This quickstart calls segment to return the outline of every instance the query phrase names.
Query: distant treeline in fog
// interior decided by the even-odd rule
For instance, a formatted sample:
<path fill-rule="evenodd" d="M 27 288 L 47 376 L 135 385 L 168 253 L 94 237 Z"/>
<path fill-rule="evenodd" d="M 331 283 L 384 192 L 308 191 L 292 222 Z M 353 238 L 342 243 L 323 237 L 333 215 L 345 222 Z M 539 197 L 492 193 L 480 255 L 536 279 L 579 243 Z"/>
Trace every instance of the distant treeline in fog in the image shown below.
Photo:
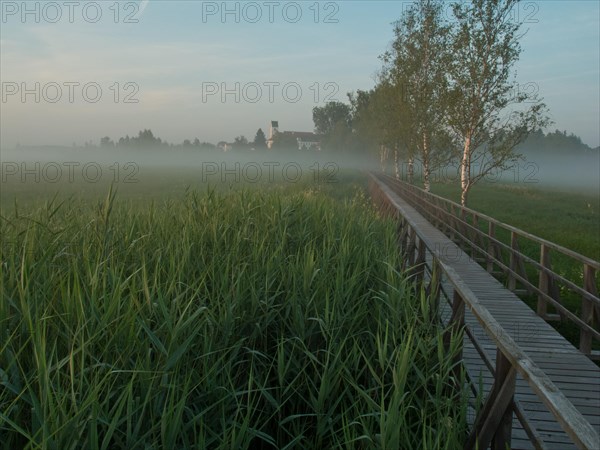
<path fill-rule="evenodd" d="M 152 148 L 193 147 L 205 149 L 215 149 L 217 145 L 207 142 L 201 142 L 197 137 L 192 141 L 185 139 L 182 144 L 176 145 L 163 140 L 159 137 L 154 136 L 153 132 L 149 129 L 145 129 L 139 132 L 137 136 L 129 136 L 121 137 L 113 141 L 110 137 L 106 136 L 101 138 L 99 143 L 101 148 L 116 148 L 114 147 L 147 149 Z M 90 143 L 86 143 L 87 147 L 95 145 Z"/>
<path fill-rule="evenodd" d="M 580 137 L 572 133 L 567 134 L 567 131 L 556 130 L 545 134 L 543 131 L 539 130 L 530 134 L 526 140 L 517 147 L 517 151 L 523 153 L 532 154 L 542 152 L 545 154 L 551 154 L 570 156 L 594 155 L 600 153 L 600 147 L 592 148 L 583 142 Z"/>
<path fill-rule="evenodd" d="M 145 129 L 139 132 L 137 136 L 129 136 L 121 137 L 113 141 L 109 136 L 102 137 L 99 142 L 100 148 L 124 148 L 133 149 L 137 148 L 141 149 L 174 148 L 213 150 L 217 149 L 221 150 L 228 149 L 247 150 L 266 149 L 266 138 L 264 132 L 259 128 L 253 141 L 249 141 L 245 136 L 241 135 L 236 137 L 232 143 L 228 143 L 221 141 L 215 144 L 206 141 L 202 141 L 197 137 L 192 140 L 186 139 L 180 144 L 176 144 L 170 143 L 158 137 L 149 129 Z M 92 142 L 88 142 L 85 146 L 90 147 L 96 146 Z"/>
<path fill-rule="evenodd" d="M 581 138 L 570 132 L 556 130 L 546 134 L 540 131 L 531 133 L 526 140 L 514 150 L 525 158 L 519 165 L 521 169 L 520 180 L 524 178 L 526 173 L 533 175 L 525 180 L 537 182 L 545 185 L 566 188 L 582 189 L 597 193 L 600 186 L 600 147 L 592 148 L 582 142 Z M 507 174 L 509 179 L 513 175 Z"/>

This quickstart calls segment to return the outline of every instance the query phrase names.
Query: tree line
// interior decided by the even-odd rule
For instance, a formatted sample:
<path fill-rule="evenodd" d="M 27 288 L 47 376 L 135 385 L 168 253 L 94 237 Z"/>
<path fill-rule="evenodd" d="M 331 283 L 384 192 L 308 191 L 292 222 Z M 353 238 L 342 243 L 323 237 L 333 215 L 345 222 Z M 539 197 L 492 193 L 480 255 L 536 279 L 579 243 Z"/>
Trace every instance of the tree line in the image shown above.
<path fill-rule="evenodd" d="M 127 136 L 119 138 L 117 141 L 113 141 L 110 137 L 106 136 L 100 139 L 100 147 L 105 148 L 149 149 L 174 148 L 213 150 L 222 147 L 225 143 L 224 141 L 214 144 L 209 142 L 201 141 L 197 138 L 193 140 L 186 139 L 180 144 L 175 144 L 169 143 L 154 135 L 150 129 L 140 130 L 137 136 Z M 239 149 L 244 149 L 249 147 L 266 148 L 266 138 L 264 132 L 259 128 L 253 142 L 249 142 L 245 136 L 241 135 L 234 138 L 234 142 L 230 144 Z"/>
<path fill-rule="evenodd" d="M 550 123 L 547 107 L 534 91 L 520 90 L 515 78 L 514 67 L 521 53 L 520 39 L 524 33 L 521 22 L 516 21 L 514 13 L 520 0 L 475 0 L 453 3 L 450 18 L 446 18 L 443 0 L 416 0 L 394 24 L 394 39 L 390 49 L 380 56 L 382 63 L 374 89 L 349 93 L 349 104 L 331 103 L 313 109 L 314 128 L 325 136 L 325 148 L 367 148 L 377 153 L 382 165 L 392 158 L 398 177 L 400 160 L 408 161 L 408 181 L 412 183 L 415 160 L 420 162 L 425 190 L 430 190 L 430 173 L 454 160 L 459 160 L 462 205 L 466 205 L 471 187 L 491 172 L 510 166 L 519 156 L 515 150 L 530 134 L 542 129 Z"/>
<path fill-rule="evenodd" d="M 254 139 L 251 141 L 243 135 L 236 136 L 233 141 L 229 143 L 222 141 L 215 144 L 209 142 L 201 141 L 197 138 L 192 140 L 186 139 L 180 144 L 175 144 L 165 141 L 158 137 L 149 129 L 140 130 L 137 136 L 126 136 L 114 141 L 108 136 L 102 137 L 99 143 L 100 147 L 106 149 L 115 148 L 132 149 L 172 149 L 176 148 L 183 149 L 218 150 L 222 150 L 226 147 L 237 151 L 254 150 L 259 151 L 267 149 L 267 139 L 265 134 L 260 127 L 256 133 Z M 297 149 L 297 143 L 295 139 L 284 133 L 280 133 L 275 136 L 273 140 L 272 150 L 284 150 Z M 86 148 L 93 145 L 90 143 L 86 143 Z"/>

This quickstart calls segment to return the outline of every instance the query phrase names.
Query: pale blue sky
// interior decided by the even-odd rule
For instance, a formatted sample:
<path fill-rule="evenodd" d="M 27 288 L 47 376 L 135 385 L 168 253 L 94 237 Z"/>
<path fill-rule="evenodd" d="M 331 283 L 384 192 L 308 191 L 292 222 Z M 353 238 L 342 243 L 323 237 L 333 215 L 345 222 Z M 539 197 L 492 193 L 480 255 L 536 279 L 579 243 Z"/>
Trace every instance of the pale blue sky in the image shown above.
<path fill-rule="evenodd" d="M 332 99 L 345 100 L 347 91 L 372 88 L 374 75 L 381 65 L 377 57 L 384 52 L 393 38 L 392 24 L 410 2 L 394 1 L 350 1 L 328 2 L 298 2 L 302 16 L 297 23 L 290 23 L 298 9 L 292 2 L 239 2 L 239 24 L 234 14 L 221 18 L 222 2 L 176 1 L 149 1 L 139 16 L 139 23 L 122 23 L 127 14 L 134 13 L 133 5 L 123 1 L 116 9 L 113 1 L 98 2 L 102 16 L 95 24 L 84 18 L 93 19 L 94 6 L 84 0 L 73 7 L 73 24 L 69 20 L 69 7 L 59 0 L 62 17 L 53 24 L 57 10 L 46 2 L 28 2 L 29 9 L 39 8 L 39 24 L 34 13 L 22 17 L 21 2 L 2 2 L 0 73 L 3 92 L 0 129 L 2 146 L 81 143 L 108 135 L 114 139 L 147 128 L 168 141 L 179 142 L 186 138 L 218 142 L 243 134 L 252 139 L 259 126 L 266 131 L 271 120 L 279 120 L 282 129 L 312 130 L 311 109 L 339 89 Z M 519 14 L 529 31 L 522 41 L 523 53 L 518 66 L 518 81 L 527 89 L 535 86 L 550 108 L 555 127 L 579 134 L 590 146 L 600 145 L 600 2 L 594 1 L 523 1 Z M 94 82 L 103 90 L 98 103 L 86 101 L 81 90 L 83 84 Z M 16 86 L 37 90 L 34 83 L 39 82 L 40 103 L 35 103 L 35 94 L 28 94 L 23 103 L 20 92 L 10 95 Z M 232 93 L 222 101 L 220 94 L 210 95 L 208 89 L 225 87 L 242 95 L 238 104 Z M 69 102 L 67 81 L 81 84 L 73 88 L 73 103 Z M 53 83 L 61 85 L 62 95 L 55 104 L 48 101 L 58 95 Z M 138 103 L 123 103 L 123 96 L 131 92 Z M 263 15 L 257 23 L 249 23 L 257 13 L 256 4 Z M 258 83 L 263 95 L 254 103 L 248 101 L 256 98 Z M 124 87 L 127 81 L 137 84 L 139 91 L 135 94 L 132 86 Z M 273 102 L 269 101 L 269 83 L 273 83 Z M 298 101 L 293 103 L 298 87 L 303 91 Z M 274 12 L 272 24 L 269 19 L 270 3 Z M 324 23 L 328 14 L 336 23 Z M 121 94 L 115 104 L 115 90 Z M 229 2 L 228 7 L 235 8 L 235 2 Z M 315 9 L 320 15 L 315 22 Z"/>

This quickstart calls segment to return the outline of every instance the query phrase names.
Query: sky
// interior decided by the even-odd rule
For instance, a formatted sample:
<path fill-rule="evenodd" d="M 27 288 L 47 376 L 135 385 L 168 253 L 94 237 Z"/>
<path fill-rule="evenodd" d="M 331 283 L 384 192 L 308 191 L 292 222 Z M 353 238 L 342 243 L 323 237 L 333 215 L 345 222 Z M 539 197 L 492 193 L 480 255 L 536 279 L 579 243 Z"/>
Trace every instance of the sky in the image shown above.
<path fill-rule="evenodd" d="M 115 139 L 148 128 L 167 142 L 180 143 L 185 139 L 216 142 L 244 135 L 252 141 L 258 127 L 267 132 L 271 120 L 278 120 L 281 130 L 313 131 L 312 109 L 330 100 L 347 101 L 346 92 L 372 88 L 381 63 L 378 56 L 387 50 L 393 39 L 393 23 L 411 2 L 387 1 L 287 2 L 283 1 L 241 2 L 161 1 L 83 1 L 29 2 L 1 0 L 0 79 L 3 87 L 0 108 L 0 149 L 20 145 L 67 145 L 98 141 L 103 135 Z M 520 90 L 536 91 L 548 105 L 554 125 L 549 128 L 573 132 L 594 148 L 600 144 L 600 1 L 523 1 L 514 16 L 523 21 L 527 33 L 521 41 L 523 52 L 516 68 Z"/>

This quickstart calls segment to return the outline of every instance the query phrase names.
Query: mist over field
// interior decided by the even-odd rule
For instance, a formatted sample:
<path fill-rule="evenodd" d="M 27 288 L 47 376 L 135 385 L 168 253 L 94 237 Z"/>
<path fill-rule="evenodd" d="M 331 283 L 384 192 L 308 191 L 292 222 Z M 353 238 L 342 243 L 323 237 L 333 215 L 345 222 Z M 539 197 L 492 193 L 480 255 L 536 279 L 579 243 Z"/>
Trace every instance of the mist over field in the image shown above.
<path fill-rule="evenodd" d="M 540 152 L 534 152 L 522 151 L 525 159 L 517 164 L 519 171 L 518 176 L 511 170 L 507 175 L 506 181 L 510 182 L 512 177 L 521 180 L 525 183 L 539 184 L 540 187 L 562 188 L 570 190 L 579 190 L 599 194 L 600 190 L 600 151 L 596 150 L 585 153 L 565 149 L 564 154 L 540 154 Z"/>
<path fill-rule="evenodd" d="M 260 150 L 223 152 L 217 149 L 202 150 L 179 148 L 161 149 L 147 148 L 125 149 L 121 148 L 109 149 L 94 147 L 67 147 L 48 146 L 36 147 L 5 148 L 0 151 L 1 180 L 6 190 L 21 184 L 46 184 L 50 194 L 54 186 L 58 189 L 85 184 L 106 184 L 112 181 L 116 184 L 150 183 L 160 176 L 164 188 L 170 184 L 175 187 L 188 183 L 195 187 L 206 183 L 255 184 L 283 181 L 293 182 L 302 175 L 311 175 L 317 180 L 316 174 L 321 172 L 321 181 L 331 183 L 339 181 L 339 171 L 350 170 L 366 171 L 381 169 L 380 165 L 373 155 L 356 153 L 350 154 L 293 150 L 279 151 Z M 593 149 L 586 151 L 571 149 L 544 153 L 538 149 L 523 148 L 519 152 L 523 157 L 505 169 L 495 169 L 483 178 L 484 182 L 540 188 L 562 189 L 593 194 L 600 191 L 600 151 Z M 433 174 L 433 182 L 456 183 L 459 178 L 459 161 L 453 161 L 449 165 L 436 169 Z M 409 165 L 403 160 L 399 165 L 401 178 L 406 179 Z M 416 180 L 421 181 L 421 162 L 416 161 L 414 169 Z M 391 160 L 386 166 L 388 173 L 396 173 Z M 472 170 L 476 173 L 480 169 L 476 164 Z"/>
<path fill-rule="evenodd" d="M 282 187 L 298 187 L 305 190 L 325 188 L 334 191 L 338 185 L 340 192 L 345 192 L 343 185 L 347 171 L 377 170 L 375 161 L 358 156 L 334 155 L 323 152 L 275 151 L 260 150 L 254 151 L 232 151 L 224 152 L 217 149 L 202 150 L 177 148 L 171 149 L 140 148 L 132 149 L 115 149 L 50 147 L 22 148 L 3 150 L 0 160 L 1 170 L 0 198 L 3 208 L 11 208 L 13 201 L 24 202 L 49 198 L 56 194 L 62 197 L 73 195 L 81 197 L 91 196 L 95 198 L 104 197 L 112 184 L 120 197 L 147 200 L 158 198 L 176 198 L 190 189 L 204 191 L 208 188 L 277 190 Z"/>

